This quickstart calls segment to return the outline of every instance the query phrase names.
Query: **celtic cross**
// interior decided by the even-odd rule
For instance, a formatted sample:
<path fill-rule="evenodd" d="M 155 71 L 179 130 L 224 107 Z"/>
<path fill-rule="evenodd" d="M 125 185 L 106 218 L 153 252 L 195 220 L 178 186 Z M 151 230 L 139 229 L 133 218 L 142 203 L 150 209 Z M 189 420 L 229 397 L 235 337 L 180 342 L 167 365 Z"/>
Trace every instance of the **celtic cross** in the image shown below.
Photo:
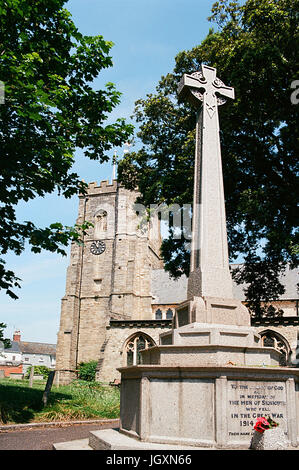
<path fill-rule="evenodd" d="M 234 89 L 225 85 L 220 79 L 216 77 L 216 69 L 205 65 L 201 65 L 202 70 L 195 72 L 190 75 L 184 74 L 180 82 L 178 89 L 178 93 L 181 98 L 187 98 L 189 102 L 197 107 L 203 102 L 206 106 L 209 115 L 212 119 L 217 109 L 217 105 L 225 104 L 226 100 L 223 96 L 234 99 Z"/>
<path fill-rule="evenodd" d="M 197 117 L 196 134 L 194 188 L 192 228 L 191 259 L 190 274 L 188 282 L 188 297 L 200 296 L 211 297 L 232 298 L 232 282 L 229 267 L 225 210 L 219 128 L 218 106 L 224 104 L 227 98 L 234 98 L 234 89 L 225 85 L 216 75 L 216 69 L 202 64 L 201 70 L 190 74 L 184 74 L 178 86 L 179 98 L 186 99 L 198 109 Z"/>

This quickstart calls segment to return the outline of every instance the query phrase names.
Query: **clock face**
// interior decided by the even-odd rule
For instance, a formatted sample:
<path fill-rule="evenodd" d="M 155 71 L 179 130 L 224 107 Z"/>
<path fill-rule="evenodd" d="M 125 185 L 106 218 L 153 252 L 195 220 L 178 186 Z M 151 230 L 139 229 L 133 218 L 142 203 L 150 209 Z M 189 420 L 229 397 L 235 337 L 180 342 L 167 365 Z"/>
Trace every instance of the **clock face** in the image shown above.
<path fill-rule="evenodd" d="M 105 243 L 102 241 L 98 240 L 91 243 L 90 250 L 92 254 L 96 255 L 100 255 L 101 254 L 105 251 L 106 247 Z"/>

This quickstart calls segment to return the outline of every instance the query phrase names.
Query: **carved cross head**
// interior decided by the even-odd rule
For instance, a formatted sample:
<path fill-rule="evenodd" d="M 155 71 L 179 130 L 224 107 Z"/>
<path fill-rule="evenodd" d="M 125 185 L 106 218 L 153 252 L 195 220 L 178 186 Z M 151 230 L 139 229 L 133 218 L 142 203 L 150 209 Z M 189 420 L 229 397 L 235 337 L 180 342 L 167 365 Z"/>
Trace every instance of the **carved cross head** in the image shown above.
<path fill-rule="evenodd" d="M 226 98 L 234 99 L 234 88 L 225 86 L 223 82 L 216 76 L 216 69 L 202 64 L 201 66 L 201 70 L 190 74 L 184 74 L 178 86 L 178 94 L 181 98 L 185 98 L 193 105 L 197 108 L 202 105 L 204 101 L 211 118 L 214 114 L 218 105 L 222 105 L 226 102 Z"/>

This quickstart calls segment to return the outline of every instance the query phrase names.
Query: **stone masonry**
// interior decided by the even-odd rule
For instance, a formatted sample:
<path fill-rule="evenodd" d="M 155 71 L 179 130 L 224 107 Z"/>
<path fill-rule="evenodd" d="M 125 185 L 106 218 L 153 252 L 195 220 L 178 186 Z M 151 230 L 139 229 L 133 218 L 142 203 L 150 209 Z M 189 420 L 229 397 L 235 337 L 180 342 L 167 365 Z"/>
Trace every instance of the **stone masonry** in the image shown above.
<path fill-rule="evenodd" d="M 66 283 L 66 293 L 62 300 L 60 327 L 58 335 L 57 353 L 56 380 L 59 384 L 67 383 L 76 377 L 76 370 L 79 363 L 100 358 L 107 343 L 107 329 L 110 319 L 121 320 L 134 318 L 138 320 L 152 318 L 150 283 L 151 269 L 162 268 L 162 262 L 159 255 L 160 240 L 158 224 L 158 218 L 151 221 L 151 227 L 143 228 L 133 207 L 138 193 L 125 190 L 114 179 L 112 185 L 103 180 L 98 187 L 95 183 L 89 183 L 87 195 L 79 197 L 79 213 L 77 225 L 87 220 L 94 224 L 85 237 L 82 245 L 72 244 Z M 100 253 L 95 252 L 97 248 L 93 242 L 101 242 Z"/>

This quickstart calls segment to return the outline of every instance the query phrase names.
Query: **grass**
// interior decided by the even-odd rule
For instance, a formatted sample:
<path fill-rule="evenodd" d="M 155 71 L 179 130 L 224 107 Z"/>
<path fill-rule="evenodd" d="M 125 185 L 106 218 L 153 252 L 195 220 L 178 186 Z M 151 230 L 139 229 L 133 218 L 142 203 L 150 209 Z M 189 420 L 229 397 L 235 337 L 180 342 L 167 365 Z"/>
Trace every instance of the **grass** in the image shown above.
<path fill-rule="evenodd" d="M 80 380 L 76 380 L 69 385 L 58 387 L 52 386 L 51 392 L 49 396 L 47 406 L 43 407 L 42 398 L 45 387 L 45 381 L 35 381 L 32 388 L 29 388 L 29 380 L 15 380 L 6 378 L 0 380 L 0 424 L 7 424 L 40 422 L 98 419 L 105 418 L 119 418 L 120 396 L 118 387 L 113 387 L 95 382 L 88 382 Z"/>

